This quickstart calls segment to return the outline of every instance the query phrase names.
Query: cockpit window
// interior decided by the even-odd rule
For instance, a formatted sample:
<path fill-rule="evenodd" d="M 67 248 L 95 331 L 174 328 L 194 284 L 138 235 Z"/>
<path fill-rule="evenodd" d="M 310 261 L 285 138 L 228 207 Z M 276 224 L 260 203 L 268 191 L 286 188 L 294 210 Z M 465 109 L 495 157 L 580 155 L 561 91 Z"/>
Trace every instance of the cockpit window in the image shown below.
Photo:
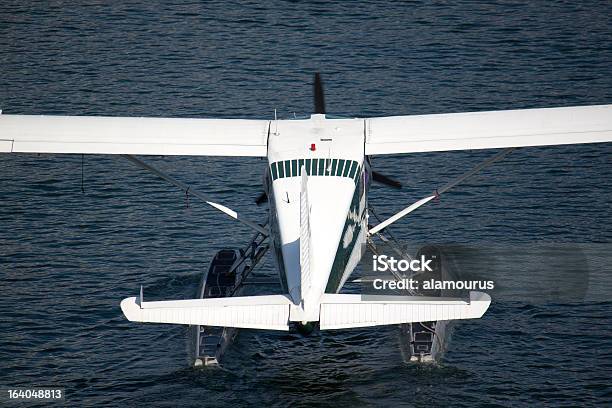
<path fill-rule="evenodd" d="M 273 181 L 280 178 L 293 177 L 297 177 L 301 176 L 301 170 L 303 165 L 309 176 L 330 176 L 350 178 L 356 181 L 361 173 L 361 165 L 355 160 L 315 158 L 313 159 L 298 159 L 281 161 L 275 162 L 270 164 L 270 173 Z"/>
<path fill-rule="evenodd" d="M 290 161 L 286 161 L 284 162 L 285 172 L 285 176 L 287 177 L 291 177 L 291 170 Z"/>

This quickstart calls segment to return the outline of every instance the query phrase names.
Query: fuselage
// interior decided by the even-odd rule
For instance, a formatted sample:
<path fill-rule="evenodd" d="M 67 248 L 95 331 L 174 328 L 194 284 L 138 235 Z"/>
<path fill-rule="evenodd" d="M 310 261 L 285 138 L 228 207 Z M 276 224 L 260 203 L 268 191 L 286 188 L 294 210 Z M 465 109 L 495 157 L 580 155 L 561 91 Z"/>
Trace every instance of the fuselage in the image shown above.
<path fill-rule="evenodd" d="M 337 293 L 360 260 L 367 233 L 367 192 L 369 184 L 369 164 L 364 153 L 364 119 L 326 119 L 324 115 L 312 115 L 309 119 L 284 120 L 271 123 L 268 144 L 268 165 L 265 184 L 270 206 L 271 238 L 283 288 L 290 296 L 296 305 L 301 301 L 312 306 L 312 310 L 318 310 L 318 303 L 322 293 Z M 306 170 L 308 195 L 310 238 L 310 266 L 311 284 L 307 293 L 301 288 L 300 249 L 300 202 L 302 169 Z"/>

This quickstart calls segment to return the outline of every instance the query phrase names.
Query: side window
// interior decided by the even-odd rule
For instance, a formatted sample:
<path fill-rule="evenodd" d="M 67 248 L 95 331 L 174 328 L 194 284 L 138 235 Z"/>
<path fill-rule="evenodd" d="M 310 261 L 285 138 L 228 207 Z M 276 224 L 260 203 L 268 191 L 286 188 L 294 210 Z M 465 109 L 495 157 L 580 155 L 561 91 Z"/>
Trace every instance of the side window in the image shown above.
<path fill-rule="evenodd" d="M 333 159 L 332 161 L 330 173 L 331 176 L 335 176 L 336 174 L 337 167 L 338 161 L 337 159 Z"/>
<path fill-rule="evenodd" d="M 284 166 L 284 162 L 281 161 L 276 163 L 278 168 L 279 178 L 283 178 L 285 177 Z"/>
<path fill-rule="evenodd" d="M 293 159 L 295 160 L 291 160 L 291 176 L 294 177 L 298 176 L 298 171 L 297 160 Z"/>
<path fill-rule="evenodd" d="M 344 177 L 348 177 L 348 176 L 350 169 L 354 163 L 355 162 L 351 160 L 347 160 L 344 168 L 342 176 Z"/>
<path fill-rule="evenodd" d="M 338 168 L 337 166 L 336 176 L 342 176 L 342 171 L 344 167 L 345 163 L 345 161 L 344 159 L 340 159 L 338 162 Z"/>
<path fill-rule="evenodd" d="M 285 173 L 285 177 L 291 177 L 291 171 L 290 160 L 286 160 L 285 162 L 284 160 Z"/>
<path fill-rule="evenodd" d="M 345 177 L 352 178 L 357 183 L 362 174 L 362 167 L 357 161 L 341 159 L 319 158 L 311 159 L 297 159 L 274 162 L 270 164 L 270 175 L 272 180 L 288 177 L 297 177 L 301 176 L 301 168 L 305 167 L 308 176 L 330 176 Z"/>
<path fill-rule="evenodd" d="M 356 171 L 358 166 L 356 162 L 353 162 L 353 166 L 352 164 L 351 169 L 349 175 L 350 178 L 354 179 Z"/>

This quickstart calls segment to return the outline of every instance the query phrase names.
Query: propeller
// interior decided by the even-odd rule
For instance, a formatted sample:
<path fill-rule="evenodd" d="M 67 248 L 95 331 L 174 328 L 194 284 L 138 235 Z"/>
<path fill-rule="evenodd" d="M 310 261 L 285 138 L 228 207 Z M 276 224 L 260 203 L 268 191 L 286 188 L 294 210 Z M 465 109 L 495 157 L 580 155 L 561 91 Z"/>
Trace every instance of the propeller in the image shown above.
<path fill-rule="evenodd" d="M 402 189 L 402 184 L 398 181 L 391 178 L 381 173 L 372 170 L 372 177 L 373 181 L 377 182 L 392 188 L 398 189 Z M 268 201 L 267 193 L 263 192 L 256 198 L 255 202 L 258 206 Z"/>
<path fill-rule="evenodd" d="M 317 71 L 314 76 L 313 88 L 314 104 L 314 114 L 326 114 L 323 84 L 321 76 Z M 402 185 L 401 183 L 381 173 L 372 170 L 372 180 L 392 188 L 401 189 Z M 268 197 L 264 191 L 255 199 L 255 204 L 260 205 L 268 201 Z"/>
<path fill-rule="evenodd" d="M 402 185 L 399 181 L 393 179 L 383 174 L 376 171 L 372 171 L 372 177 L 373 181 L 380 183 L 393 188 L 400 189 L 401 189 Z"/>
<path fill-rule="evenodd" d="M 268 201 L 268 197 L 266 193 L 267 192 L 262 192 L 257 198 L 255 201 L 255 202 L 258 206 Z"/>
<path fill-rule="evenodd" d="M 314 100 L 314 114 L 326 114 L 324 96 L 323 85 L 320 74 L 317 72 L 314 76 L 313 90 Z M 267 193 L 263 192 L 256 198 L 255 202 L 258 206 L 268 201 Z M 383 176 L 383 178 L 388 179 L 392 183 L 393 181 Z M 376 180 L 377 176 L 374 176 L 375 181 Z"/>
<path fill-rule="evenodd" d="M 314 114 L 326 114 L 323 87 L 322 81 L 319 73 L 317 72 L 314 77 Z"/>
<path fill-rule="evenodd" d="M 323 85 L 320 74 L 317 72 L 314 77 L 314 114 L 326 114 Z M 401 183 L 386 176 L 378 172 L 373 171 L 372 174 L 373 181 L 383 184 L 390 187 L 399 189 L 402 187 Z"/>

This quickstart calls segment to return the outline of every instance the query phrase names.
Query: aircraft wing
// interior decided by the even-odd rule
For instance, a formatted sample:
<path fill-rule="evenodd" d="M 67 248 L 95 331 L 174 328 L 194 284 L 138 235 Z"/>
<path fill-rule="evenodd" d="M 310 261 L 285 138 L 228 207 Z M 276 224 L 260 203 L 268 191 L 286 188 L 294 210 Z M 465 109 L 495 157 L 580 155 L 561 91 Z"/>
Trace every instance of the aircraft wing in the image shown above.
<path fill-rule="evenodd" d="M 0 114 L 0 152 L 27 153 L 50 153 L 168 155 L 254 156 L 266 156 L 269 120 L 220 119 L 144 118 L 136 117 L 51 116 L 35 115 L 10 115 Z"/>
<path fill-rule="evenodd" d="M 373 118 L 366 120 L 366 136 L 365 155 L 389 154 L 422 152 L 552 145 L 603 142 L 612 142 L 612 105 L 594 105 L 590 106 L 492 111 L 463 113 L 399 116 Z"/>

